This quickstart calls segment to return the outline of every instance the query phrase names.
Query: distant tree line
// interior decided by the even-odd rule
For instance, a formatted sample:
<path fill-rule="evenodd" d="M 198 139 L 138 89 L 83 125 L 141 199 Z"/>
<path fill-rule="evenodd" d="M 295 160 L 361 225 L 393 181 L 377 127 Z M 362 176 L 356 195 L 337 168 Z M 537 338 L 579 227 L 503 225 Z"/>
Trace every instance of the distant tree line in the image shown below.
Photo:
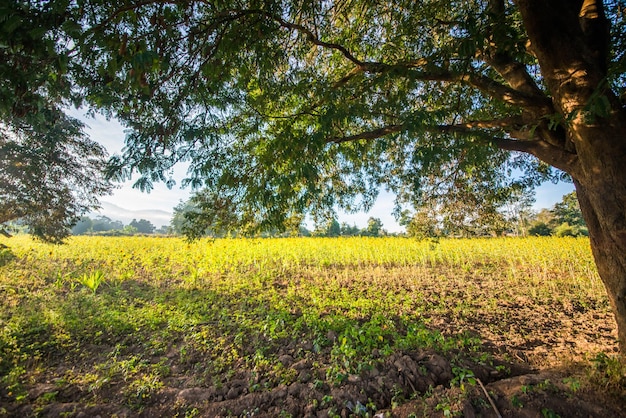
<path fill-rule="evenodd" d="M 370 217 L 365 228 L 360 228 L 355 225 L 350 225 L 345 222 L 339 223 L 337 219 L 333 218 L 316 226 L 314 230 L 310 232 L 310 236 L 330 237 L 349 236 L 363 236 L 376 237 L 389 235 L 387 231 L 383 229 L 382 221 L 378 218 Z"/>
<path fill-rule="evenodd" d="M 340 224 L 336 217 L 318 221 L 311 231 L 305 226 L 303 216 L 295 215 L 289 218 L 282 229 L 267 225 L 259 227 L 253 220 L 243 221 L 242 216 L 231 209 L 227 202 L 205 192 L 199 192 L 187 201 L 179 203 L 174 209 L 174 214 L 169 227 L 169 233 L 176 235 L 182 235 L 192 239 L 208 236 L 212 237 L 241 236 L 276 237 L 312 236 L 317 237 L 362 236 L 376 237 L 389 235 L 379 218 L 370 217 L 366 226 L 362 228 L 344 222 Z M 233 222 L 233 217 L 241 217 L 237 222 Z M 240 226 L 233 228 L 233 223 Z"/>
<path fill-rule="evenodd" d="M 531 211 L 533 200 L 532 196 L 522 195 L 496 210 L 482 212 L 466 204 L 459 207 L 418 208 L 415 212 L 404 212 L 399 223 L 406 227 L 406 235 L 419 238 L 458 237 L 501 236 L 587 236 L 588 232 L 577 200 L 576 193 L 573 192 L 563 196 L 562 200 L 551 209 L 543 209 L 538 212 Z"/>
<path fill-rule="evenodd" d="M 536 213 L 530 209 L 534 199 L 528 195 L 521 195 L 496 211 L 486 211 L 474 210 L 467 204 L 461 208 L 453 207 L 425 208 L 419 208 L 413 212 L 406 211 L 401 214 L 400 223 L 407 230 L 403 234 L 389 234 L 384 228 L 380 218 L 370 217 L 366 226 L 362 228 L 344 222 L 340 223 L 335 217 L 317 222 L 311 231 L 305 226 L 303 216 L 293 216 L 283 229 L 268 227 L 264 229 L 226 229 L 222 218 L 237 215 L 222 208 L 212 210 L 207 206 L 198 209 L 197 200 L 191 199 L 176 206 L 169 226 L 164 226 L 158 229 L 149 221 L 145 219 L 133 220 L 127 225 L 104 216 L 93 217 L 83 216 L 71 229 L 72 235 L 114 235 L 157 234 L 180 235 L 188 238 L 249 236 L 268 237 L 291 237 L 295 236 L 314 237 L 340 237 L 359 236 L 376 237 L 394 235 L 401 235 L 418 238 L 498 236 L 587 236 L 588 232 L 575 193 L 566 194 L 552 209 L 543 209 Z"/>
<path fill-rule="evenodd" d="M 543 209 L 538 212 L 533 211 L 534 196 L 530 193 L 521 192 L 513 195 L 502 205 L 497 207 L 467 200 L 461 204 L 435 205 L 402 212 L 400 216 L 400 224 L 405 227 L 405 234 L 392 234 L 418 238 L 508 236 L 584 236 L 589 235 L 574 191 L 564 196 L 552 209 Z M 312 230 L 306 229 L 303 216 L 292 216 L 286 224 L 286 228 L 278 229 L 270 225 L 259 228 L 251 217 L 246 223 L 239 219 L 233 222 L 233 218 L 240 216 L 226 201 L 218 199 L 214 196 L 201 192 L 174 208 L 174 214 L 169 227 L 169 234 L 182 235 L 192 239 L 208 236 L 214 237 L 241 236 L 277 237 L 294 236 L 334 237 L 347 236 L 367 236 L 374 237 L 391 235 L 383 228 L 382 220 L 371 216 L 364 228 L 339 222 L 335 216 L 317 222 Z M 232 224 L 239 224 L 238 228 L 232 228 Z"/>
<path fill-rule="evenodd" d="M 134 219 L 127 225 L 117 220 L 113 220 L 105 216 L 98 216 L 93 219 L 87 216 L 83 216 L 79 220 L 71 229 L 72 235 L 123 235 L 152 234 L 157 233 L 162 234 L 166 234 L 170 232 L 169 227 L 164 227 L 157 229 L 149 220 L 143 219 L 138 220 Z"/>

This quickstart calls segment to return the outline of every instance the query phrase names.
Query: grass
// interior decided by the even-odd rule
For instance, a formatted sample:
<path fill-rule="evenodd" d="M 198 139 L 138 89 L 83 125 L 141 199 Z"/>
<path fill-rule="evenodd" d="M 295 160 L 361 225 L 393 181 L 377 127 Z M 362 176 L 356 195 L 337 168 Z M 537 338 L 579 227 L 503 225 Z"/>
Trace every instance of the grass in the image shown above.
<path fill-rule="evenodd" d="M 50 246 L 20 236 L 0 242 L 10 246 L 0 257 L 0 289 L 4 298 L 0 314 L 0 397 L 15 403 L 35 401 L 29 391 L 40 382 L 52 382 L 53 386 L 37 400 L 41 405 L 63 397 L 71 387 L 78 402 L 99 403 L 123 400 L 130 409 L 140 410 L 176 378 L 184 376 L 187 387 L 227 385 L 242 369 L 252 375 L 249 392 L 290 384 L 303 377 L 279 359 L 286 353 L 295 359 L 312 359 L 313 384 L 335 386 L 374 367 L 393 353 L 427 349 L 457 359 L 455 381 L 462 386 L 473 381 L 473 375 L 461 365 L 461 357 L 484 363 L 513 358 L 515 351 L 508 348 L 561 332 L 558 317 L 545 312 L 571 312 L 570 319 L 580 312 L 610 317 L 608 303 L 586 240 L 565 238 L 441 240 L 436 243 L 399 238 L 301 239 L 240 239 L 206 240 L 190 244 L 177 238 L 119 237 L 74 237 L 64 246 Z M 600 345 L 578 348 L 565 356 L 576 361 L 585 356 L 596 359 L 596 370 L 615 368 L 609 357 L 597 357 Z M 486 339 L 500 348 L 485 347 Z"/>

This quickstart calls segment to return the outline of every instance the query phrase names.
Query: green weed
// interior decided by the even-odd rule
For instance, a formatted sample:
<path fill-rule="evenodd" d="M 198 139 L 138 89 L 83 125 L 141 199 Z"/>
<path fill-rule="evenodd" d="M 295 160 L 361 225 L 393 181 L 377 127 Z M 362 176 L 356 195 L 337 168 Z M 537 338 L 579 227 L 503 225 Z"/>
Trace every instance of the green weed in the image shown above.
<path fill-rule="evenodd" d="M 613 357 L 603 353 L 598 353 L 592 360 L 589 375 L 590 381 L 594 384 L 605 389 L 606 391 L 618 396 L 624 396 L 626 393 L 626 363 L 617 356 Z"/>
<path fill-rule="evenodd" d="M 78 282 L 89 289 L 95 294 L 100 285 L 104 282 L 105 278 L 105 274 L 100 270 L 95 271 L 88 274 L 86 272 L 84 275 L 77 279 Z"/>

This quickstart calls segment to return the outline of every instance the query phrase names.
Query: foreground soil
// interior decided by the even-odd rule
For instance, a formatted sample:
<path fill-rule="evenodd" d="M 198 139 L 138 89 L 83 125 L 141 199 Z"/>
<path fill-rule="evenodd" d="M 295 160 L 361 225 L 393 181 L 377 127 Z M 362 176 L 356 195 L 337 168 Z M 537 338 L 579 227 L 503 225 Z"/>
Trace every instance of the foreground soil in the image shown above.
<path fill-rule="evenodd" d="M 33 376 L 34 383 L 27 388 L 28 396 L 18 403 L 4 391 L 1 395 L 2 415 L 20 417 L 159 417 L 276 417 L 281 416 L 304 417 L 360 416 L 381 417 L 444 417 L 453 416 L 476 417 L 626 417 L 626 400 L 619 391 L 607 391 L 594 380 L 592 365 L 603 366 L 585 358 L 591 352 L 616 352 L 615 331 L 610 313 L 577 309 L 549 312 L 520 306 L 513 310 L 503 308 L 503 312 L 516 314 L 508 320 L 521 332 L 532 330 L 532 338 L 522 337 L 516 341 L 499 339 L 489 332 L 489 320 L 479 323 L 473 331 L 482 337 L 495 359 L 485 363 L 477 362 L 470 353 L 453 352 L 454 362 L 432 351 L 396 352 L 378 359 L 375 366 L 358 374 L 349 375 L 341 382 L 328 382 L 324 365 L 328 364 L 332 345 L 317 352 L 310 341 L 292 342 L 271 354 L 282 366 L 280 372 L 266 374 L 262 380 L 254 369 L 238 368 L 216 384 L 196 384 L 208 359 L 189 355 L 181 362 L 180 341 L 171 341 L 166 359 L 171 372 L 164 386 L 150 393 L 133 393 L 138 399 L 130 399 L 124 381 L 111 382 L 97 390 L 57 381 L 41 381 L 45 376 Z M 442 332 L 451 332 L 461 324 L 452 317 L 439 324 Z M 57 376 L 65 368 L 78 368 L 82 365 L 50 360 L 55 362 Z M 115 348 L 101 345 L 92 347 L 90 355 L 99 356 Z M 277 374 L 292 376 L 286 383 L 280 383 Z M 467 375 L 464 380 L 454 368 L 462 367 Z M 326 337 L 332 341 L 338 336 L 330 334 Z M 371 405 L 384 406 L 375 410 Z"/>

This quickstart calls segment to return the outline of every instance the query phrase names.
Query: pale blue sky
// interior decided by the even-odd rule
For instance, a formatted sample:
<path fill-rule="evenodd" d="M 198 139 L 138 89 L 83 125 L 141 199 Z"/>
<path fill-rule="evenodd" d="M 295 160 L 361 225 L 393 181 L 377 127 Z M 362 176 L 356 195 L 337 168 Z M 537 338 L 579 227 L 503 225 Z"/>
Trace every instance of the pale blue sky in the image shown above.
<path fill-rule="evenodd" d="M 112 195 L 103 197 L 101 200 L 131 211 L 148 210 L 163 210 L 171 213 L 179 201 L 188 199 L 190 195 L 190 189 L 181 189 L 178 185 L 169 190 L 163 183 L 157 183 L 151 193 L 144 193 L 132 187 L 133 181 L 128 181 L 119 186 Z M 83 111 L 72 111 L 72 115 L 84 121 L 88 125 L 87 132 L 91 138 L 99 142 L 105 146 L 110 155 L 121 152 L 124 142 L 125 135 L 122 126 L 115 120 L 107 121 L 103 116 L 98 116 L 94 119 L 85 117 Z M 402 229 L 397 223 L 392 214 L 393 208 L 393 194 L 382 192 L 373 208 L 368 213 L 346 214 L 340 214 L 340 222 L 345 222 L 362 227 L 366 225 L 369 217 L 375 217 L 380 218 L 385 228 L 391 232 L 397 232 Z M 573 191 L 573 185 L 569 183 L 561 183 L 557 184 L 547 183 L 537 189 L 534 209 L 550 208 L 561 199 L 563 195 Z M 185 177 L 186 167 L 176 167 L 174 177 L 179 179 Z"/>

